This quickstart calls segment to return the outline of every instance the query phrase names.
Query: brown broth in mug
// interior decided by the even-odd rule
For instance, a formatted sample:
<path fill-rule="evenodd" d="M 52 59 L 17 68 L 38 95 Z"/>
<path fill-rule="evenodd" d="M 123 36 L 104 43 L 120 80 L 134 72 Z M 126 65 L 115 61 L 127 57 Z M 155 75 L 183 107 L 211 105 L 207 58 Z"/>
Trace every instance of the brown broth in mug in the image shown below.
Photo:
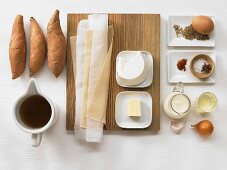
<path fill-rule="evenodd" d="M 19 109 L 19 114 L 21 119 L 24 124 L 32 128 L 40 128 L 46 125 L 50 119 L 51 115 L 51 107 L 48 101 L 43 97 L 39 95 L 34 95 L 25 99 L 22 103 Z"/>

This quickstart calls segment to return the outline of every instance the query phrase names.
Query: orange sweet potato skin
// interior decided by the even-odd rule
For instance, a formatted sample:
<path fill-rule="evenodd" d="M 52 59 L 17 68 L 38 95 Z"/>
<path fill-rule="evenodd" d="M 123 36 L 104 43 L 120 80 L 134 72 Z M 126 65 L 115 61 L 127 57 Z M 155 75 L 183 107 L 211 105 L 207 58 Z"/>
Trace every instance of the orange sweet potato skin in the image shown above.
<path fill-rule="evenodd" d="M 59 11 L 57 9 L 48 23 L 47 32 L 47 37 L 48 55 L 48 65 L 50 69 L 54 74 L 57 78 L 59 76 L 64 68 L 66 57 L 66 40 L 61 28 L 60 23 L 59 15 Z"/>
<path fill-rule="evenodd" d="M 30 19 L 30 60 L 29 64 L 30 76 L 31 77 L 37 73 L 42 67 L 45 62 L 47 51 L 47 46 L 45 37 L 39 25 L 36 20 L 32 17 Z"/>
<path fill-rule="evenodd" d="M 26 53 L 27 49 L 26 42 L 26 37 L 24 28 L 23 17 L 22 15 L 17 15 L 14 21 L 13 25 L 12 32 L 10 40 L 9 49 L 9 58 L 11 66 L 12 78 L 13 79 L 15 79 L 22 75 L 24 73 L 26 62 Z"/>

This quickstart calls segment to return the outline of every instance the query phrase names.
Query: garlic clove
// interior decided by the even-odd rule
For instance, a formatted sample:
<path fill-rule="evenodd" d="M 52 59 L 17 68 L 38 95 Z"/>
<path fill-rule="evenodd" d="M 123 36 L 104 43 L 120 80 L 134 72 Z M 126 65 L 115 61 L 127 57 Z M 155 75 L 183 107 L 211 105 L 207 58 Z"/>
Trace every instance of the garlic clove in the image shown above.
<path fill-rule="evenodd" d="M 186 122 L 186 120 L 184 120 L 179 122 L 173 121 L 171 121 L 171 126 L 170 126 L 172 131 L 176 134 L 179 134 L 185 126 Z"/>

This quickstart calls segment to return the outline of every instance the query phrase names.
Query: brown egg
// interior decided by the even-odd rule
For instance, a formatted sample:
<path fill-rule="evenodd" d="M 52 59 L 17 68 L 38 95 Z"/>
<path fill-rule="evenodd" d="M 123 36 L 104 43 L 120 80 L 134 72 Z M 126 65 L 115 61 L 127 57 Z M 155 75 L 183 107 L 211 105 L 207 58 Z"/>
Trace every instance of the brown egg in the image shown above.
<path fill-rule="evenodd" d="M 193 17 L 192 21 L 192 25 L 194 29 L 198 32 L 202 34 L 208 34 L 212 32 L 214 28 L 214 24 L 213 20 L 209 17 L 208 16 L 204 16 L 200 15 L 202 16 L 197 16 Z"/>

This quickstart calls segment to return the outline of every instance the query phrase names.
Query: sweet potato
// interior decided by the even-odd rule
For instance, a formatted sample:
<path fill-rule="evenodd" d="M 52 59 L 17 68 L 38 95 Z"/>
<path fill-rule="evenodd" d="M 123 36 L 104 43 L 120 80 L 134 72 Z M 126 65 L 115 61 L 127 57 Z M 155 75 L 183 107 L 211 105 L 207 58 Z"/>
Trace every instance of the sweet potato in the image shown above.
<path fill-rule="evenodd" d="M 48 55 L 48 65 L 50 69 L 54 74 L 57 78 L 59 76 L 63 69 L 65 64 L 66 56 L 66 40 L 61 28 L 60 23 L 59 15 L 59 11 L 57 10 L 56 10 L 53 15 L 48 24 L 47 31 L 47 37 Z"/>
<path fill-rule="evenodd" d="M 30 64 L 29 62 L 30 77 L 31 77 L 39 71 L 43 65 L 45 61 L 47 53 L 47 46 L 45 37 L 39 25 L 36 20 L 32 17 L 30 19 Z"/>
<path fill-rule="evenodd" d="M 9 47 L 9 58 L 11 66 L 12 78 L 13 79 L 15 79 L 22 75 L 24 73 L 26 62 L 26 53 L 27 49 L 26 42 L 26 37 L 24 28 L 23 17 L 22 15 L 17 15 L 14 21 L 12 31 Z"/>

